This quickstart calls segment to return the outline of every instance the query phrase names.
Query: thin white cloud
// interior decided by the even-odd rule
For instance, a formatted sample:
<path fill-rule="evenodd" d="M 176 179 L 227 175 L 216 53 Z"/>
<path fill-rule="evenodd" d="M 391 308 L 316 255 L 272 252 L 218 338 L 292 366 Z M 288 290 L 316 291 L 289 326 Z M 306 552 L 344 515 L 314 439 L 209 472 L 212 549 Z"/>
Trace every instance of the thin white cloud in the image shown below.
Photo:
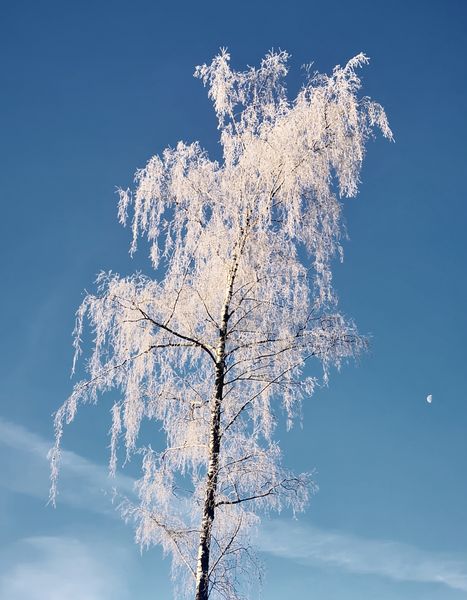
<path fill-rule="evenodd" d="M 409 545 L 396 542 L 364 539 L 342 533 L 324 531 L 312 526 L 300 524 L 295 521 L 277 520 L 266 525 L 260 536 L 260 548 L 264 552 L 312 566 L 338 568 L 351 573 L 383 576 L 393 580 L 434 584 L 442 584 L 456 590 L 467 592 L 467 561 L 440 554 L 431 553 Z"/>
<path fill-rule="evenodd" d="M 67 599 L 106 600 L 121 600 L 128 597 L 124 582 L 124 574 L 128 569 L 128 557 L 108 544 L 88 544 L 71 537 L 33 537 L 23 539 L 7 549 L 14 556 L 13 565 L 5 567 L 0 575 L 0 597 L 10 600 L 63 600 Z"/>
<path fill-rule="evenodd" d="M 47 453 L 53 443 L 21 426 L 0 418 L 0 449 L 2 453 L 2 477 L 0 477 L 0 486 L 12 491 L 26 494 L 47 501 L 49 486 L 49 466 Z M 111 515 L 116 514 L 111 501 L 113 488 L 117 488 L 120 493 L 129 496 L 133 495 L 134 480 L 130 477 L 119 474 L 114 478 L 110 478 L 106 467 L 94 463 L 73 452 L 64 450 L 62 454 L 58 501 L 79 508 L 85 508 L 97 512 Z"/>
<path fill-rule="evenodd" d="M 264 552 L 313 566 L 337 568 L 351 573 L 383 576 L 398 581 L 408 581 L 444 585 L 467 593 L 467 561 L 450 556 L 428 552 L 406 544 L 390 541 L 364 539 L 339 532 L 330 532 L 296 522 L 277 519 L 263 526 L 259 541 L 260 549 Z M 46 456 L 52 443 L 20 426 L 0 418 L 0 450 L 2 454 L 2 475 L 0 485 L 12 491 L 26 494 L 47 501 L 48 491 L 49 465 Z M 109 478 L 106 467 L 95 464 L 70 451 L 63 451 L 59 502 L 109 515 L 117 515 L 111 503 L 111 489 L 116 486 L 122 494 L 133 495 L 134 479 L 119 474 L 116 479 Z M 11 600 L 45 600 L 45 596 L 35 596 L 21 591 L 21 578 L 31 576 L 24 571 L 29 568 L 31 575 L 39 579 L 39 572 L 50 573 L 55 569 L 33 563 L 20 563 L 14 568 L 18 576 L 0 579 L 0 591 L 8 590 L 8 594 L 0 595 Z M 55 549 L 60 546 L 60 538 L 32 538 L 23 542 L 28 547 L 47 547 L 50 551 L 48 555 L 52 565 Z M 96 594 L 84 593 L 73 597 L 91 600 L 105 600 L 119 597 L 102 595 L 97 576 L 92 580 Z M 77 554 L 82 549 L 77 541 L 68 542 Z M 57 600 L 70 597 L 64 594 L 56 596 Z M 47 595 L 47 600 L 55 600 L 55 596 Z M 66 585 L 66 576 L 62 587 Z"/>

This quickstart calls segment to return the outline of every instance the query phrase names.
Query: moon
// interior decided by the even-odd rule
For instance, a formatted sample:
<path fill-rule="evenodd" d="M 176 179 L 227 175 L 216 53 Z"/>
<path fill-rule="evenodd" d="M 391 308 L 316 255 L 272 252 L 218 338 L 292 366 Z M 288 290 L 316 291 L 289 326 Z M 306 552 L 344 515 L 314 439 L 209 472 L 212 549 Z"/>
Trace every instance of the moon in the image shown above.
<path fill-rule="evenodd" d="M 426 399 L 426 400 L 430 405 L 432 402 L 432 394 L 429 394 Z"/>

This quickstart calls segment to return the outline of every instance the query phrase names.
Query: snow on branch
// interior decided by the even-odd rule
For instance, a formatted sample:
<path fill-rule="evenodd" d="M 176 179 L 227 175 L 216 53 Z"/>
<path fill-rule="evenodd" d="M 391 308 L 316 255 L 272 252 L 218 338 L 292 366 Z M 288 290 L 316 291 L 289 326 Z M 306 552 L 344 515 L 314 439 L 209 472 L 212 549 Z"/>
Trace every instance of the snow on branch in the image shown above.
<path fill-rule="evenodd" d="M 74 371 L 83 348 L 87 348 L 87 378 L 78 384 L 55 416 L 56 443 L 52 451 L 52 494 L 55 498 L 63 426 L 74 419 L 80 403 L 97 402 L 103 393 L 116 389 L 120 395 L 111 408 L 110 472 L 115 474 L 123 450 L 126 460 L 135 454 L 142 457 L 143 476 L 138 483 L 139 505 L 122 507 L 125 516 L 135 522 L 140 545 L 160 544 L 172 556 L 175 579 L 186 584 L 177 597 L 191 596 L 195 585 L 197 599 L 240 598 L 238 575 L 256 566 L 250 539 L 261 514 L 280 509 L 303 510 L 314 487 L 310 475 L 295 476 L 284 469 L 274 435 L 279 406 L 284 409 L 289 424 L 299 415 L 302 401 L 310 396 L 320 379 L 309 369 L 313 361 L 320 366 L 326 383 L 331 369 L 358 355 L 367 345 L 353 323 L 340 313 L 332 279 L 333 260 L 341 254 L 343 199 L 357 194 L 366 145 L 377 129 L 388 139 L 393 139 L 383 107 L 360 93 L 359 69 L 369 61 L 363 53 L 354 57 L 343 67 L 337 66 L 330 75 L 316 74 L 308 78 L 294 99 L 288 96 L 285 81 L 289 56 L 283 51 L 268 53 L 258 66 L 239 71 L 232 68 L 228 51 L 223 49 L 211 63 L 196 67 L 195 74 L 207 88 L 218 122 L 223 159 L 212 161 L 199 143 L 180 143 L 151 158 L 136 174 L 134 190 L 120 190 L 119 221 L 131 227 L 131 254 L 141 240 L 148 245 L 153 274 L 121 277 L 113 273 L 100 273 L 96 292 L 87 294 L 77 312 Z M 155 449 L 140 446 L 139 437 L 143 420 L 154 421 Z"/>

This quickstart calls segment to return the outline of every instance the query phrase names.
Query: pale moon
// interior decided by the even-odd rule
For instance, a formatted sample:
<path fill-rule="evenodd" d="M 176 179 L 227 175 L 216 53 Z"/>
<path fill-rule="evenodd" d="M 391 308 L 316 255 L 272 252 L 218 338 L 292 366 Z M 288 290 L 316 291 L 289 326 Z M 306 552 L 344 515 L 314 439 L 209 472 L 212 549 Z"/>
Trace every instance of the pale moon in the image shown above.
<path fill-rule="evenodd" d="M 432 402 L 432 396 L 431 394 L 427 396 L 426 400 L 430 405 Z"/>

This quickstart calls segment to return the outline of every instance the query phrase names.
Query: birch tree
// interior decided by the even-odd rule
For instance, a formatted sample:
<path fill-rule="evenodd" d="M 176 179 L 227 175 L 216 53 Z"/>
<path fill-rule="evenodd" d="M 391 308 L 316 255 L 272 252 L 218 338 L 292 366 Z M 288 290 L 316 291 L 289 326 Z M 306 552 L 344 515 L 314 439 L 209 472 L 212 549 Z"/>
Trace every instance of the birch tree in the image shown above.
<path fill-rule="evenodd" d="M 118 390 L 118 399 L 111 408 L 110 473 L 115 474 L 121 457 L 142 456 L 142 477 L 137 483 L 138 503 L 122 503 L 123 515 L 135 523 L 137 542 L 143 546 L 160 545 L 171 558 L 177 598 L 244 599 L 244 582 L 258 570 L 250 538 L 262 515 L 283 509 L 303 511 L 314 484 L 308 474 L 295 475 L 282 465 L 281 451 L 274 439 L 275 422 L 282 414 L 289 426 L 299 413 L 302 399 L 310 396 L 318 382 L 307 365 L 316 361 L 327 382 L 329 369 L 358 354 L 366 344 L 353 323 L 340 314 L 332 282 L 332 259 L 342 253 L 341 199 L 356 195 L 366 142 L 378 128 L 387 139 L 392 137 L 382 106 L 359 94 L 361 85 L 357 70 L 369 60 L 361 53 L 343 67 L 337 66 L 330 75 L 309 75 L 294 100 L 288 98 L 284 82 L 288 57 L 287 52 L 270 52 L 256 69 L 232 70 L 229 55 L 224 49 L 210 64 L 197 67 L 194 74 L 206 86 L 218 120 L 222 159 L 212 161 L 198 143 L 182 143 L 150 159 L 145 167 L 136 172 L 134 190 L 120 190 L 119 219 L 132 229 L 131 253 L 135 253 L 140 237 L 149 245 L 153 274 L 122 277 L 113 273 L 100 273 L 95 293 L 87 293 L 77 313 L 75 333 L 75 361 L 81 353 L 81 341 L 86 323 L 94 334 L 87 361 L 88 379 L 79 382 L 55 416 L 56 444 L 51 451 L 53 499 L 55 495 L 63 426 L 73 420 L 80 404 L 96 402 L 105 391 Z M 144 447 L 137 441 L 143 420 L 154 421 L 154 445 Z M 166 444 L 160 446 L 161 430 Z"/>

